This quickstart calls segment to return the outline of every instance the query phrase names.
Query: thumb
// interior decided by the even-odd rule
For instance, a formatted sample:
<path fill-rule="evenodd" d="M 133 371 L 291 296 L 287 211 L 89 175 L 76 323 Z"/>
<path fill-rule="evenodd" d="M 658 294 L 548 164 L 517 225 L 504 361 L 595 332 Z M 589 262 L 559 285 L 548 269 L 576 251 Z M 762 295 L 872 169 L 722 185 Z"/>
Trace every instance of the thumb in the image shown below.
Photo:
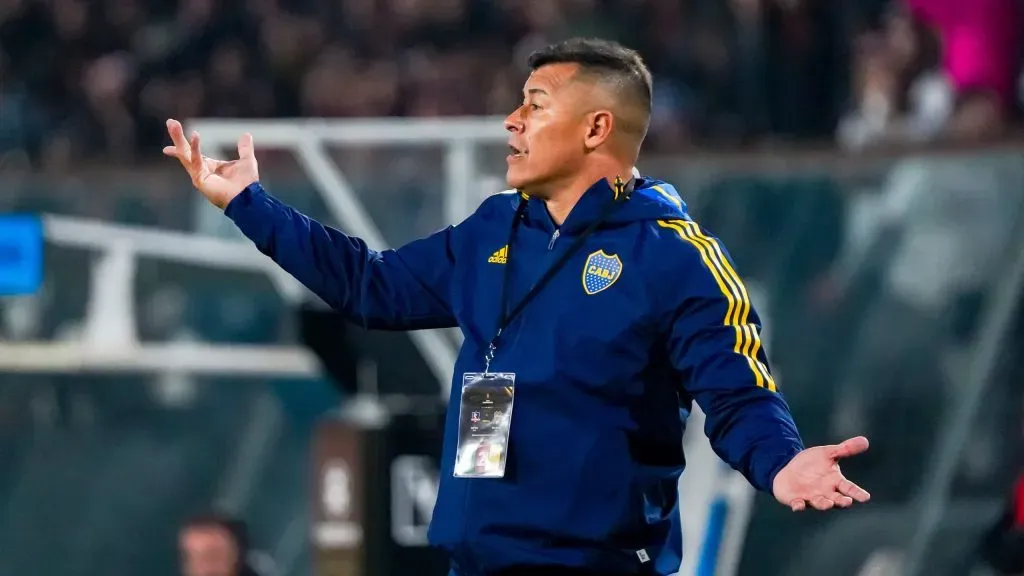
<path fill-rule="evenodd" d="M 867 438 L 863 436 L 858 436 L 853 438 L 848 439 L 837 445 L 833 446 L 830 455 L 834 459 L 846 458 L 860 454 L 868 450 L 869 446 L 869 442 Z"/>
<path fill-rule="evenodd" d="M 238 155 L 240 160 L 249 160 L 254 159 L 254 149 L 253 138 L 251 134 L 245 133 L 239 138 L 237 145 Z"/>

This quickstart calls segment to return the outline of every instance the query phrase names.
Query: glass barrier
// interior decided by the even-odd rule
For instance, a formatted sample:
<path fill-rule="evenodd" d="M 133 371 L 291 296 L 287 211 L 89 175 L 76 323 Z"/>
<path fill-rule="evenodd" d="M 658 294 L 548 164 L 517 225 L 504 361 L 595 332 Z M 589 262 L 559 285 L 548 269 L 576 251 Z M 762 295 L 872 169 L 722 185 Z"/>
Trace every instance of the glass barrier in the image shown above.
<path fill-rule="evenodd" d="M 828 443 L 853 434 L 866 434 L 874 441 L 870 453 L 843 468 L 875 495 L 871 511 L 842 527 L 848 516 L 794 515 L 762 499 L 750 527 L 740 574 L 813 573 L 821 559 L 792 554 L 801 543 L 858 539 L 895 520 L 912 525 L 911 505 L 926 474 L 937 436 L 965 387 L 982 385 L 966 379 L 994 287 L 1006 279 L 1008 257 L 1023 247 L 1018 229 L 1024 192 L 1024 150 L 1007 149 L 869 158 L 763 157 L 726 161 L 674 156 L 644 158 L 642 171 L 676 184 L 697 220 L 723 240 L 752 291 L 762 294 L 767 346 L 779 382 L 809 444 Z M 0 573 L 69 574 L 70 566 L 104 566 L 102 572 L 171 574 L 174 528 L 182 512 L 215 498 L 261 398 L 290 416 L 282 420 L 287 439 L 263 456 L 266 462 L 251 481 L 274 497 L 264 499 L 272 511 L 245 510 L 273 542 L 296 510 L 306 510 L 304 435 L 319 409 L 309 397 L 334 402 L 324 383 L 306 382 L 310 396 L 281 395 L 282 385 L 231 379 L 186 386 L 157 378 L 96 375 L 77 377 L 0 375 L 5 447 L 0 489 L 7 512 L 0 520 L 0 551 Z M 139 332 L 157 340 L 187 333 L 207 342 L 297 343 L 292 314 L 265 280 L 238 274 L 201 272 L 185 266 L 141 261 L 137 277 Z M 184 230 L 192 229 L 191 190 L 178 170 L 161 168 L 121 172 L 96 171 L 69 177 L 0 175 L 0 210 L 42 211 Z M 959 468 L 948 515 L 964 542 L 976 537 L 994 500 L 1006 490 L 1021 450 L 1021 366 L 1004 353 Z M 443 226 L 440 156 L 429 151 L 336 151 L 335 156 L 389 243 L 399 244 Z M 46 291 L 38 298 L 3 300 L 3 337 L 57 338 L 72 331 L 84 314 L 89 259 L 57 248 L 48 253 Z M 272 192 L 314 216 L 333 223 L 324 203 L 290 159 L 270 155 L 263 170 Z M 501 149 L 481 150 L 480 174 L 501 174 Z M 59 541 L 79 552 L 58 558 L 45 552 Z M 875 552 L 849 555 L 851 574 Z M 1003 344 L 1008 352 L 1021 348 L 1020 329 Z M 973 522 L 956 522 L 962 510 L 978 510 Z M 130 546 L 116 544 L 129 533 L 137 542 Z M 893 545 L 886 533 L 871 542 Z M 194 396 L 181 408 L 175 395 Z M 936 547 L 954 537 L 942 532 Z M 45 557 L 52 567 L 31 564 Z"/>
<path fill-rule="evenodd" d="M 0 550 L 0 573 L 51 576 L 74 574 L 146 574 L 169 576 L 179 574 L 176 558 L 177 529 L 184 521 L 218 502 L 244 513 L 250 524 L 254 541 L 277 543 L 292 524 L 305 525 L 308 514 L 309 440 L 315 411 L 301 402 L 331 403 L 312 382 L 257 379 L 194 378 L 181 373 L 147 377 L 110 375 L 0 375 L 2 464 L 0 476 Z M 283 404 L 275 393 L 284 390 L 300 401 Z"/>

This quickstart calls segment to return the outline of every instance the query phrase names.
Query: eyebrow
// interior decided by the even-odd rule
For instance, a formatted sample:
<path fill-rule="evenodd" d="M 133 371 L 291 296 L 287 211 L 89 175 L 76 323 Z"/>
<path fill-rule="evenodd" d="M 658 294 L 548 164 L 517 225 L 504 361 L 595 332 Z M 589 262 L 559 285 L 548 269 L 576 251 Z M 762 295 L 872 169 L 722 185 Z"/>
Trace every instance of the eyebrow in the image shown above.
<path fill-rule="evenodd" d="M 548 95 L 548 92 L 542 89 L 538 88 L 532 88 L 528 90 L 527 89 L 527 94 L 530 95 Z"/>

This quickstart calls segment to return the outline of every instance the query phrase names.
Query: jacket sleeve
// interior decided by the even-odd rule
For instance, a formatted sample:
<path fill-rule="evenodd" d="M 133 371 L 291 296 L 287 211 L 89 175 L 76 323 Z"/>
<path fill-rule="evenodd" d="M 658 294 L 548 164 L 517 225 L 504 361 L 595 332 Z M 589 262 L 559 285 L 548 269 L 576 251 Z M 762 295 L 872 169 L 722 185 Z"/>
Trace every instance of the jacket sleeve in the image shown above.
<path fill-rule="evenodd" d="M 725 250 L 716 239 L 706 234 L 692 221 L 674 221 L 664 224 L 683 240 L 683 262 L 674 272 L 670 312 L 666 314 L 669 354 L 674 368 L 681 373 L 684 390 L 694 398 L 706 415 L 705 432 L 718 456 L 743 474 L 756 489 L 771 492 L 774 476 L 804 447 L 789 410 L 769 370 L 765 353 L 760 342 L 760 322 L 743 284 Z"/>
<path fill-rule="evenodd" d="M 258 182 L 248 187 L 228 204 L 225 213 L 257 248 L 326 302 L 354 322 L 372 329 L 405 330 L 452 327 L 457 325 L 449 299 L 454 258 L 451 247 L 453 228 L 448 228 L 394 250 L 373 251 L 361 240 L 319 223 L 272 197 Z"/>

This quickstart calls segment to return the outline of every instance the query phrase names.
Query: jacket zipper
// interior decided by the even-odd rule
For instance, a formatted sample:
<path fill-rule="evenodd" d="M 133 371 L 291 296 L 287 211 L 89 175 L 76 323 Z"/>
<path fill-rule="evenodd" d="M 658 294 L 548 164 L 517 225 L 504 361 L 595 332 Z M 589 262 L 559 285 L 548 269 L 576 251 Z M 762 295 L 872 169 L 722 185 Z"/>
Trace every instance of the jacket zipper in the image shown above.
<path fill-rule="evenodd" d="M 557 229 L 556 229 L 550 239 L 548 246 L 548 251 L 553 250 L 555 243 L 559 237 L 560 233 L 561 232 Z"/>

